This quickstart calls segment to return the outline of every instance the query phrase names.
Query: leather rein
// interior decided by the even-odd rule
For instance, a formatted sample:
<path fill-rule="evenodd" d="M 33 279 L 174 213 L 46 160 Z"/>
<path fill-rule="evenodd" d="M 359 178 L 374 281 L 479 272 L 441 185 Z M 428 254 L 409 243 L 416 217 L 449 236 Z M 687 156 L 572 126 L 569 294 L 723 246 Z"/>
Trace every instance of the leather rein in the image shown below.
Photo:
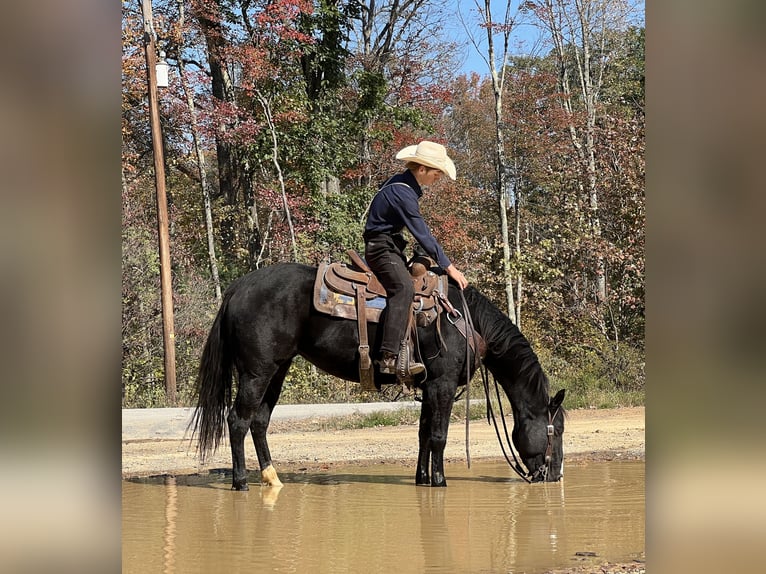
<path fill-rule="evenodd" d="M 525 473 L 516 455 L 508 431 L 502 405 L 497 378 L 493 376 L 496 397 L 505 437 L 506 443 L 502 440 L 492 404 L 490 395 L 488 370 L 483 361 L 483 353 L 479 353 L 480 345 L 480 338 L 473 324 L 472 317 L 461 288 L 460 295 L 463 308 L 463 314 L 471 337 L 466 334 L 466 383 L 465 387 L 466 399 L 466 430 L 465 435 L 467 464 L 470 469 L 469 434 L 469 415 L 471 366 L 470 357 L 471 351 L 470 338 L 473 339 L 473 347 L 476 351 L 474 355 L 478 362 L 486 399 L 488 425 L 493 424 L 504 457 L 509 465 L 525 482 L 530 483 L 541 477 L 542 482 L 546 480 L 552 459 L 554 428 L 553 421 L 560 410 L 560 406 L 552 415 L 548 410 L 547 443 L 543 464 L 534 471 L 529 471 Z M 450 315 L 459 317 L 462 313 L 450 305 L 452 310 L 448 309 L 448 320 Z M 506 452 L 506 444 L 513 458 L 513 464 Z M 455 400 L 460 397 L 459 393 Z"/>

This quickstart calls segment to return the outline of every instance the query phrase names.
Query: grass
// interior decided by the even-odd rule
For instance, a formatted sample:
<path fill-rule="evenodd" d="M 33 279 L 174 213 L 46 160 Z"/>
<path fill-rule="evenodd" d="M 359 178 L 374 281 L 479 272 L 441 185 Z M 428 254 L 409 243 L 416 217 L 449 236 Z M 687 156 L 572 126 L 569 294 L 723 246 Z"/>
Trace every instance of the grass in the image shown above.
<path fill-rule="evenodd" d="M 564 406 L 568 409 L 576 409 L 589 408 L 606 409 L 637 406 L 641 406 L 645 404 L 645 393 L 642 391 L 619 391 L 612 389 L 588 389 L 577 393 L 568 393 L 565 400 Z"/>
<path fill-rule="evenodd" d="M 293 421 L 289 424 L 276 421 L 272 423 L 271 429 L 276 432 L 288 427 L 293 430 L 297 427 L 304 431 L 332 431 L 375 428 L 379 427 L 417 425 L 420 417 L 420 408 L 408 407 L 396 410 L 377 411 L 364 414 L 354 414 L 346 416 L 330 417 L 300 421 Z M 471 404 L 469 411 L 470 420 L 486 419 L 486 406 L 483 401 L 476 401 Z M 451 422 L 463 421 L 465 417 L 465 401 L 460 401 L 453 406 Z M 510 413 L 510 408 L 506 403 L 503 408 L 506 414 Z"/>
<path fill-rule="evenodd" d="M 377 411 L 370 413 L 290 422 L 290 428 L 295 431 L 296 423 L 300 429 L 306 431 L 333 431 L 395 426 L 417 425 L 419 421 L 420 407 L 408 407 L 396 410 Z M 565 401 L 565 408 L 570 409 L 592 408 L 605 409 L 644 405 L 644 391 L 619 391 L 612 389 L 587 389 L 584 393 L 568 394 Z M 469 411 L 469 420 L 485 419 L 487 415 L 485 398 L 475 393 Z M 465 400 L 459 399 L 452 408 L 451 422 L 465 421 Z M 510 415 L 512 409 L 504 396 L 502 408 L 505 415 Z M 276 421 L 272 425 L 272 430 L 280 432 L 282 424 Z M 495 417 L 500 415 L 494 401 L 495 409 Z M 551 394 L 556 394 L 554 389 Z"/>

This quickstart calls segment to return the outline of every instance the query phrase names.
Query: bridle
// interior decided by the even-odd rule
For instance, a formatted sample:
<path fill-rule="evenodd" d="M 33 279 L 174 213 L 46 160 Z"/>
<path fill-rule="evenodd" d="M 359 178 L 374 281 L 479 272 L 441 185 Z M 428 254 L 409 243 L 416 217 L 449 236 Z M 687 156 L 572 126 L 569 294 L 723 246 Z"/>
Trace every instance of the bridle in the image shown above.
<path fill-rule="evenodd" d="M 494 376 L 495 392 L 499 409 L 499 417 L 502 422 L 505 438 L 505 445 L 502 439 L 492 403 L 490 399 L 489 378 L 486 366 L 482 365 L 481 373 L 485 391 L 488 422 L 492 422 L 503 454 L 509 465 L 525 482 L 529 483 L 540 480 L 546 481 L 551 466 L 553 450 L 553 441 L 555 434 L 555 428 L 553 423 L 561 408 L 560 406 L 552 413 L 548 409 L 547 442 L 543 464 L 536 469 L 525 472 L 515 452 L 512 441 L 509 435 L 499 390 L 499 385 L 497 380 Z M 513 458 L 513 463 L 509 458 L 505 448 L 506 444 Z"/>
<path fill-rule="evenodd" d="M 545 482 L 551 467 L 553 448 L 553 439 L 555 435 L 555 428 L 553 423 L 561 408 L 560 404 L 552 414 L 548 409 L 547 442 L 543 464 L 535 470 L 525 472 L 518 460 L 509 436 L 502 405 L 497 378 L 493 376 L 496 396 L 507 445 L 515 462 L 512 463 L 507 454 L 499 430 L 493 407 L 490 398 L 488 367 L 481 362 L 479 366 L 485 391 L 487 410 L 487 419 L 492 421 L 503 454 L 509 465 L 525 482 L 529 483 L 540 480 Z M 463 290 L 459 289 L 466 320 L 475 340 L 478 334 L 473 325 L 473 321 L 463 294 Z M 469 361 L 470 353 L 468 341 L 469 336 L 466 336 L 466 390 L 470 388 L 470 372 Z M 469 402 L 468 393 L 466 393 L 466 452 L 468 465 L 470 469 L 470 454 L 468 450 L 468 422 Z M 475 349 L 479 349 L 478 341 L 475 341 Z"/>
<path fill-rule="evenodd" d="M 547 480 L 548 472 L 549 472 L 552 459 L 553 443 L 553 439 L 555 431 L 553 422 L 560 409 L 560 405 L 552 415 L 549 410 L 548 414 L 547 437 L 547 445 L 544 458 L 544 464 L 539 467 L 533 472 L 529 473 L 531 477 L 529 481 L 536 481 L 540 477 L 543 482 Z"/>

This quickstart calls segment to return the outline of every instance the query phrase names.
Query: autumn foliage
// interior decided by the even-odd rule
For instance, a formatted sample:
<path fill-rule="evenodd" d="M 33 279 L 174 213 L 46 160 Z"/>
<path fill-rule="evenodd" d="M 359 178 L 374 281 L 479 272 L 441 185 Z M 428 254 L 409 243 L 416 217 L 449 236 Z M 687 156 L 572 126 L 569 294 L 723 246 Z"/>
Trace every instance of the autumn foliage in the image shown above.
<path fill-rule="evenodd" d="M 411 13 L 397 13 L 401 3 L 337 3 L 324 0 L 154 0 L 156 39 L 172 67 L 170 83 L 160 94 L 170 219 L 179 396 L 185 403 L 193 386 L 199 354 L 217 307 L 210 271 L 211 255 L 205 221 L 209 214 L 222 287 L 252 269 L 295 258 L 308 264 L 342 256 L 347 247 L 360 250 L 365 211 L 380 182 L 402 167 L 393 157 L 398 149 L 426 138 L 445 143 L 458 167 L 458 181 L 443 179 L 423 196 L 421 206 L 431 230 L 472 283 L 503 308 L 503 254 L 499 246 L 499 209 L 516 223 L 511 268 L 520 291 L 520 324 L 551 372 L 554 386 L 581 387 L 579 404 L 588 403 L 595 385 L 634 391 L 643 389 L 644 279 L 644 215 L 643 30 L 615 31 L 613 75 L 607 77 L 595 124 L 599 235 L 594 234 L 585 172 L 570 138 L 571 127 L 587 121 L 574 99 L 571 113 L 565 113 L 556 64 L 551 54 L 509 60 L 503 107 L 510 202 L 502 207 L 494 183 L 498 167 L 493 153 L 494 115 L 489 79 L 478 74 L 458 75 L 452 40 L 440 32 L 437 10 L 431 23 L 419 22 Z M 164 406 L 160 307 L 153 170 L 140 1 L 123 2 L 122 118 L 123 316 L 122 390 L 124 406 Z M 359 392 L 298 362 L 287 381 L 288 400 L 353 400 Z M 388 38 L 364 37 L 386 28 L 366 27 L 367 9 L 402 34 Z M 599 302 L 594 295 L 596 261 L 604 261 L 608 298 Z M 203 202 L 201 172 L 210 191 L 210 208 Z M 181 68 L 193 99 L 193 111 L 182 88 Z M 205 168 L 202 172 L 194 141 L 200 146 Z M 419 1 L 420 12 L 436 3 Z"/>

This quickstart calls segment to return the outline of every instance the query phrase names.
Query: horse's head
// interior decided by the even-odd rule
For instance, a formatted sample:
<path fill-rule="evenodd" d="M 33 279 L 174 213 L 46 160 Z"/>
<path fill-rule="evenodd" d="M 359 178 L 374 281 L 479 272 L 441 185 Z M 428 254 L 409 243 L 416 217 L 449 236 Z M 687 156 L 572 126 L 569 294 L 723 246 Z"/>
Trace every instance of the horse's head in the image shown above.
<path fill-rule="evenodd" d="M 533 482 L 547 481 L 551 482 L 560 480 L 563 475 L 563 450 L 562 441 L 564 429 L 564 413 L 562 406 L 566 390 L 562 389 L 554 397 L 549 400 L 546 411 L 535 414 L 529 414 L 516 421 L 512 435 L 513 441 L 527 470 L 528 479 Z"/>

